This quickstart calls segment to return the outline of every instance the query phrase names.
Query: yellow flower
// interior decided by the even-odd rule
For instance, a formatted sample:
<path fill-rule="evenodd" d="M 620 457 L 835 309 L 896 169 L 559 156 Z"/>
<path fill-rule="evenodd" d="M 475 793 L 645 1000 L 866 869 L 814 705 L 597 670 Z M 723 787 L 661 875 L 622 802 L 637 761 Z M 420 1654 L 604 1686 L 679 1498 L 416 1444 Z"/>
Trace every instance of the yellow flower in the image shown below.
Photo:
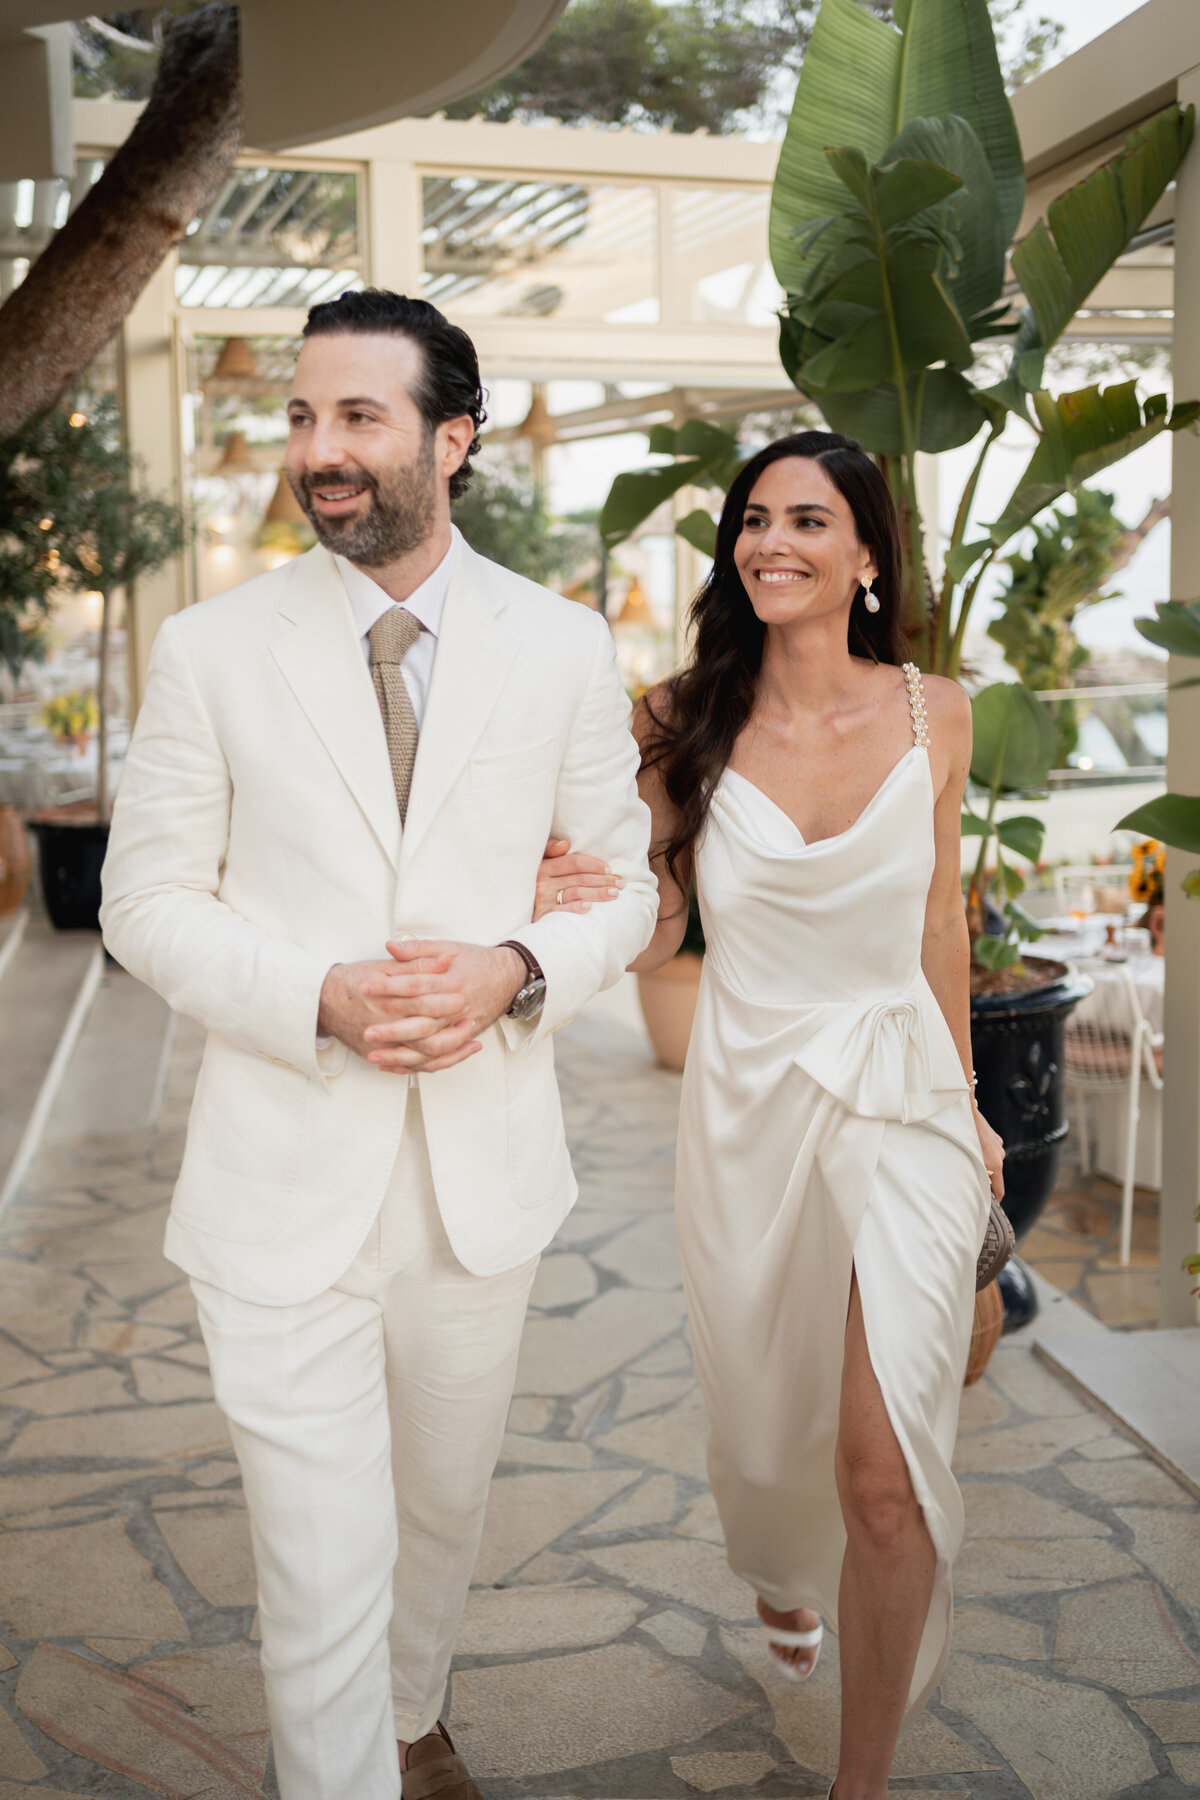
<path fill-rule="evenodd" d="M 46 702 L 42 709 L 41 719 L 59 742 L 68 742 L 85 736 L 95 728 L 98 722 L 98 713 L 95 695 L 91 691 L 74 690 Z"/>

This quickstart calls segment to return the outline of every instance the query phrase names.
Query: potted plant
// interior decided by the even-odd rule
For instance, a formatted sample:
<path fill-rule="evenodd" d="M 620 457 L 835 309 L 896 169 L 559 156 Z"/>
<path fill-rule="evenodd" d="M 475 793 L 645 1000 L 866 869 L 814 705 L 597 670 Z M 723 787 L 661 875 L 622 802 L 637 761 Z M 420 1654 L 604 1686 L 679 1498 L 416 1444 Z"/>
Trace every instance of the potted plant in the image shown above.
<path fill-rule="evenodd" d="M 29 820 L 39 843 L 43 893 L 50 918 L 57 928 L 98 928 L 100 873 L 106 850 L 111 803 L 108 759 L 111 698 L 111 642 L 115 597 L 178 553 L 185 540 L 184 516 L 176 505 L 138 490 L 136 463 L 123 443 L 119 411 L 110 400 L 98 400 L 87 411 L 60 405 L 34 418 L 5 448 L 19 497 L 42 533 L 55 586 L 79 592 L 99 593 L 101 600 L 96 697 L 96 800 L 41 811 Z"/>
<path fill-rule="evenodd" d="M 1158 842 L 1194 855 L 1200 853 L 1200 796 L 1169 792 L 1123 816 L 1117 828 L 1145 832 Z M 1200 659 L 1200 601 L 1171 602 L 1156 605 L 1156 619 L 1138 621 L 1137 629 L 1149 642 L 1175 655 Z M 1153 858 L 1135 856 L 1135 873 L 1144 890 L 1139 897 L 1161 902 L 1165 859 L 1157 849 Z M 1200 898 L 1200 871 L 1193 871 L 1185 877 L 1181 887 L 1190 898 Z M 1200 1254 L 1183 1258 L 1182 1269 L 1194 1275 L 1200 1275 Z M 1193 686 L 1199 678 L 1193 677 L 1179 686 Z M 1144 853 L 1147 846 L 1137 846 Z"/>
<path fill-rule="evenodd" d="M 967 886 L 967 915 L 972 944 L 972 1048 L 980 1107 L 1005 1142 L 1005 1209 L 1019 1238 L 1038 1217 L 1053 1190 L 1067 1130 L 1062 1074 L 1064 1021 L 1092 984 L 1062 963 L 1028 954 L 1024 946 L 1037 940 L 1042 931 L 1019 903 L 1027 880 L 1019 864 L 1037 865 L 1045 831 L 1041 819 L 1026 813 L 999 817 L 999 802 L 1044 786 L 1053 761 L 1058 733 L 1044 706 L 1020 683 L 997 683 L 983 689 L 972 700 L 973 734 L 972 787 L 984 796 L 982 812 L 968 795 L 962 818 L 963 838 L 980 840 L 977 861 Z M 1037 1307 L 1033 1289 L 1018 1264 L 1000 1278 L 1010 1325 L 1032 1316 Z"/>
<path fill-rule="evenodd" d="M 705 942 L 694 885 L 690 890 L 688 917 L 680 951 L 660 969 L 639 973 L 637 977 L 640 1005 L 647 1031 L 659 1062 L 668 1069 L 681 1071 L 684 1066 L 694 1018 L 705 949 Z"/>
<path fill-rule="evenodd" d="M 0 444 L 0 661 L 17 693 L 25 666 L 43 660 L 47 647 L 46 624 L 55 577 L 45 535 L 38 527 L 39 512 L 29 507 L 22 482 L 21 447 L 12 440 Z M 15 805 L 0 803 L 0 918 L 18 910 L 24 899 L 32 866 L 25 826 Z"/>

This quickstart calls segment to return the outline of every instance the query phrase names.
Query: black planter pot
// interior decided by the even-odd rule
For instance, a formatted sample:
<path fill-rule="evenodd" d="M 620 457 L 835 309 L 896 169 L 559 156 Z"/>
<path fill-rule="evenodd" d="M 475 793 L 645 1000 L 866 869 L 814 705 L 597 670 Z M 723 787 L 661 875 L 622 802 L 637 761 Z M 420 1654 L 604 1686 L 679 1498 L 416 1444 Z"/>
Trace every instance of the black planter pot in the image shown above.
<path fill-rule="evenodd" d="M 1019 993 L 978 996 L 971 1001 L 972 1048 L 979 1108 L 1004 1141 L 1004 1205 L 1019 1240 L 1038 1218 L 1054 1186 L 1062 1147 L 1068 1128 L 1064 1112 L 1063 1025 L 1072 1008 L 1091 990 L 1091 981 L 1052 961 L 1028 957 L 1025 962 L 1033 969 L 1041 962 L 1047 973 L 1046 985 Z"/>
<path fill-rule="evenodd" d="M 71 819 L 65 808 L 61 815 L 36 815 L 28 821 L 38 843 L 41 885 L 47 912 L 54 927 L 61 930 L 84 929 L 99 930 L 99 910 L 101 899 L 101 872 L 108 844 L 109 827 L 94 820 Z"/>
<path fill-rule="evenodd" d="M 1004 1320 L 1002 1331 L 1006 1334 L 1028 1323 L 1038 1314 L 1039 1304 L 1036 1291 L 1027 1266 L 1017 1257 L 1013 1257 L 996 1278 L 1004 1308 Z"/>

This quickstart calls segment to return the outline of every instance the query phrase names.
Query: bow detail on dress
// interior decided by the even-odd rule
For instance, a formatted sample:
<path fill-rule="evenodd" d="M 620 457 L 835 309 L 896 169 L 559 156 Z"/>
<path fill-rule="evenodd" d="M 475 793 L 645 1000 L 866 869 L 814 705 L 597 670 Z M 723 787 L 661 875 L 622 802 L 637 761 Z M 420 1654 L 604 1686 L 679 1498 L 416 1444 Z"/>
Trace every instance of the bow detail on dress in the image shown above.
<path fill-rule="evenodd" d="M 966 1085 L 949 1030 L 928 987 L 884 999 L 868 999 L 830 1007 L 830 1015 L 794 1056 L 792 1061 L 850 1112 L 864 1118 L 912 1122 L 927 1119 L 962 1095 Z"/>

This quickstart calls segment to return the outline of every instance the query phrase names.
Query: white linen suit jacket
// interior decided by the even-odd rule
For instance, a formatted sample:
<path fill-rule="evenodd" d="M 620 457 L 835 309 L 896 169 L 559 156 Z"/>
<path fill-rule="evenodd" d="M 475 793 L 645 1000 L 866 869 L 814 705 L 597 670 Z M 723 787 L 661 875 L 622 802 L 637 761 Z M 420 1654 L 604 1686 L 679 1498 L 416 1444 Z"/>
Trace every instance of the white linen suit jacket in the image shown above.
<path fill-rule="evenodd" d="M 418 1078 L 437 1200 L 453 1250 L 468 1270 L 483 1275 L 515 1267 L 544 1248 L 576 1197 L 554 1071 L 551 1032 L 618 976 L 653 934 L 657 887 L 648 869 L 649 813 L 636 794 L 637 753 L 604 620 L 480 557 L 463 544 L 450 581 L 403 833 L 378 705 L 337 565 L 324 548 L 165 621 L 158 636 L 113 815 L 100 921 L 114 958 L 209 1032 L 167 1232 L 166 1253 L 187 1272 L 252 1302 L 294 1304 L 327 1289 L 353 1260 L 380 1205 L 399 1145 L 409 1083 L 336 1045 L 316 1048 L 320 986 L 332 963 L 385 956 L 385 940 L 405 935 L 491 944 L 518 936 L 540 961 L 548 983 L 544 1011 L 534 1026 L 503 1020 L 482 1035 L 483 1050 L 457 1067 Z M 536 869 L 552 832 L 605 859 L 626 881 L 621 897 L 582 914 L 554 913 L 530 925 Z"/>

